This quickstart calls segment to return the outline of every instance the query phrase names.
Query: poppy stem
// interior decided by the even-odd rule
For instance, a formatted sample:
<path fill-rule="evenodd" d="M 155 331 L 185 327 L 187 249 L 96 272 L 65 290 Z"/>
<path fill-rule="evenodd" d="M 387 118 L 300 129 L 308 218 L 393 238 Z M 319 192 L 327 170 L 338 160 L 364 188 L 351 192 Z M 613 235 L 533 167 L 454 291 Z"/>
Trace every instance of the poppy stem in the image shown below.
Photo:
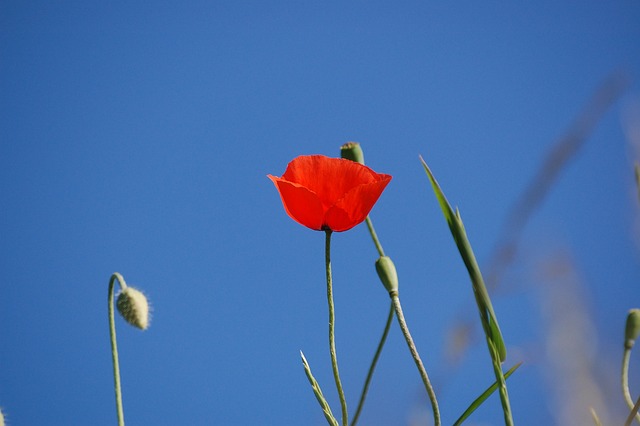
<path fill-rule="evenodd" d="M 382 246 L 380 242 L 376 233 L 369 215 L 368 214 L 365 220 L 368 228 L 368 229 L 373 240 L 375 246 L 380 256 L 383 257 L 385 256 Z"/>
<path fill-rule="evenodd" d="M 390 329 L 393 320 L 394 310 L 393 304 L 391 304 L 388 317 L 385 326 L 381 339 L 373 358 L 367 375 L 356 411 L 350 426 L 355 426 L 359 418 L 362 409 L 364 405 L 365 400 L 372 377 L 378 360 L 380 356 Z"/>
<path fill-rule="evenodd" d="M 111 275 L 108 291 L 108 311 L 110 330 L 111 347 L 115 390 L 116 405 L 118 422 L 118 426 L 124 426 L 124 419 L 122 397 L 119 365 L 114 316 L 114 286 L 116 279 L 122 291 L 127 288 L 127 286 L 122 275 L 117 272 Z"/>
<path fill-rule="evenodd" d="M 623 353 L 622 368 L 621 381 L 623 394 L 626 402 L 631 411 L 634 407 L 634 402 L 631 396 L 630 391 L 628 380 L 629 361 L 632 347 L 625 344 L 624 352 Z M 635 414 L 636 419 L 640 422 L 640 414 Z"/>
<path fill-rule="evenodd" d="M 335 315 L 333 298 L 332 281 L 330 254 L 331 229 L 325 229 L 326 236 L 325 245 L 326 276 L 327 280 L 327 295 L 329 311 L 329 343 L 330 351 L 333 373 L 342 409 L 342 426 L 348 426 L 348 421 L 347 406 L 344 391 L 341 382 L 339 374 L 336 352 L 334 331 L 335 325 Z"/>
<path fill-rule="evenodd" d="M 358 405 L 350 426 L 354 426 L 356 425 L 362 410 L 375 369 L 385 343 L 393 320 L 394 312 L 393 302 L 390 306 L 388 317 L 379 343 L 368 371 L 363 387 Z M 377 250 L 381 257 L 385 256 L 384 251 L 376 233 L 369 215 L 365 219 L 370 234 Z"/>
<path fill-rule="evenodd" d="M 390 294 L 392 301 L 400 327 L 407 343 L 412 356 L 421 376 L 433 409 L 434 421 L 435 426 L 440 426 L 441 422 L 439 409 L 435 393 L 429 379 L 428 375 L 417 350 L 405 320 L 399 298 L 397 292 L 391 292 Z"/>

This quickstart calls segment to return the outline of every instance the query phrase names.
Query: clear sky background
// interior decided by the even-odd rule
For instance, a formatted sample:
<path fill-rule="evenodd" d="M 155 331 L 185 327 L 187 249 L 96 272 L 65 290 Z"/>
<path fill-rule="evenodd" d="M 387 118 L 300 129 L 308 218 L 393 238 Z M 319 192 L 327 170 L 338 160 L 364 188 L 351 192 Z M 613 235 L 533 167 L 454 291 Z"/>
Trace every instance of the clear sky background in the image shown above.
<path fill-rule="evenodd" d="M 417 156 L 425 157 L 452 203 L 458 205 L 480 264 L 487 267 L 509 211 L 554 147 L 611 73 L 626 76 L 626 89 L 598 119 L 584 146 L 562 171 L 522 234 L 519 254 L 492 296 L 509 350 L 506 367 L 525 361 L 508 383 L 516 424 L 584 424 L 593 405 L 607 424 L 620 424 L 626 413 L 618 383 L 626 310 L 639 306 L 638 209 L 632 163 L 640 158 L 640 1 L 560 2 L 309 1 L 64 2 L 0 1 L 0 404 L 11 425 L 112 425 L 116 423 L 106 301 L 108 279 L 115 270 L 147 294 L 153 306 L 152 327 L 142 333 L 116 317 L 126 420 L 131 425 L 319 425 L 326 424 L 304 374 L 298 352 L 303 349 L 335 413 L 339 410 L 328 354 L 323 233 L 304 228 L 287 217 L 268 174 L 282 175 L 289 161 L 302 153 L 338 156 L 341 143 L 359 140 L 369 166 L 394 178 L 370 214 L 385 250 L 397 264 L 404 312 L 439 397 L 444 424 L 451 424 L 475 396 L 494 380 L 485 343 L 477 337 L 478 323 L 469 280 Z M 364 225 L 333 237 L 337 349 L 344 386 L 352 413 L 387 314 L 389 301 L 372 267 L 377 254 Z M 360 425 L 429 425 L 429 403 L 399 329 L 395 323 L 377 369 Z M 502 415 L 496 394 L 467 423 L 478 425 L 501 424 Z M 631 391 L 640 392 L 640 356 L 632 354 Z M 451 347 L 470 335 L 463 352 Z"/>

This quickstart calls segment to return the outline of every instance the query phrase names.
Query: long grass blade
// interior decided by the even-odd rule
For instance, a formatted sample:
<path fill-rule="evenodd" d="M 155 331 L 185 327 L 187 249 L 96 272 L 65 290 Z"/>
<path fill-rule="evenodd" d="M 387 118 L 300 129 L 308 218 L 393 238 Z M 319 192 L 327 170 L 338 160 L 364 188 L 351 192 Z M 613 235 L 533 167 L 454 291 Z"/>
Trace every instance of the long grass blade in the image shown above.
<path fill-rule="evenodd" d="M 332 413 L 329 405 L 324 396 L 318 383 L 312 374 L 310 367 L 302 351 L 299 352 L 301 356 L 306 375 L 312 387 L 314 394 L 320 405 L 328 422 L 329 425 L 334 426 L 339 426 L 338 422 Z"/>
<path fill-rule="evenodd" d="M 500 356 L 500 361 L 506 360 L 506 349 L 502 335 L 481 273 L 470 244 L 458 209 L 454 211 L 445 196 L 433 174 L 421 156 L 420 160 L 428 176 L 440 206 L 471 279 L 474 292 L 482 320 L 488 325 L 488 330 L 485 330 L 496 347 Z"/>
<path fill-rule="evenodd" d="M 462 424 L 486 399 L 498 389 L 498 383 L 494 382 L 491 386 L 484 391 L 479 397 L 475 399 L 460 417 L 456 421 L 452 426 L 458 426 Z M 512 374 L 514 372 L 521 366 L 522 362 L 520 362 L 507 371 L 504 375 L 505 379 L 509 378 Z"/>
<path fill-rule="evenodd" d="M 454 212 L 431 171 L 421 156 L 421 162 L 427 174 L 454 239 L 470 277 L 475 298 L 492 363 L 494 373 L 500 394 L 500 398 L 503 410 L 505 425 L 512 426 L 513 422 L 507 388 L 501 364 L 506 358 L 506 348 L 485 284 L 474 254 L 468 239 L 459 211 Z"/>

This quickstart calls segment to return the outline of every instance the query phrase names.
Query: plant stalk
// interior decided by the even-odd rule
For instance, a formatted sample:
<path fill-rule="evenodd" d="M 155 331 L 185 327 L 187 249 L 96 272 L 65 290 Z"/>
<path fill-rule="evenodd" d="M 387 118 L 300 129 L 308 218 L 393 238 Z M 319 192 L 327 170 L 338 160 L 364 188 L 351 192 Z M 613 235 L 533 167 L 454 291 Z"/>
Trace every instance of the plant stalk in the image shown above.
<path fill-rule="evenodd" d="M 630 359 L 631 347 L 625 346 L 623 354 L 622 368 L 621 381 L 623 394 L 626 402 L 630 410 L 633 410 L 635 403 L 632 398 L 630 392 L 628 381 L 628 375 L 629 363 Z M 635 413 L 636 420 L 640 423 L 640 414 Z M 633 418 L 633 416 L 630 417 Z"/>
<path fill-rule="evenodd" d="M 124 419 L 121 388 L 120 373 L 118 355 L 116 336 L 114 314 L 114 285 L 116 280 L 117 280 L 122 290 L 126 288 L 126 284 L 121 274 L 117 273 L 111 275 L 108 291 L 108 309 L 110 332 L 111 348 L 113 368 L 116 404 L 118 423 L 119 426 L 124 426 Z"/>
<path fill-rule="evenodd" d="M 392 292 L 390 294 L 392 301 L 400 327 L 407 343 L 412 356 L 419 371 L 426 390 L 432 406 L 435 426 L 440 426 L 441 424 L 440 413 L 435 393 L 430 381 L 427 373 L 410 333 L 404 317 L 398 294 Z"/>
<path fill-rule="evenodd" d="M 365 401 L 373 374 L 387 337 L 392 323 L 394 312 L 394 307 L 391 303 L 388 317 L 385 326 L 382 336 L 375 353 L 368 372 L 357 408 L 353 418 L 351 422 L 351 426 L 355 426 L 358 420 Z"/>
<path fill-rule="evenodd" d="M 325 232 L 326 236 L 325 251 L 326 275 L 327 281 L 327 295 L 329 311 L 329 343 L 332 367 L 335 382 L 340 401 L 342 413 L 342 426 L 348 426 L 348 417 L 346 400 L 339 374 L 335 343 L 335 338 L 334 334 L 335 328 L 335 312 L 333 299 L 332 280 L 330 253 L 330 244 L 332 231 L 326 228 Z"/>
<path fill-rule="evenodd" d="M 375 246 L 380 256 L 385 256 L 382 246 L 380 242 L 376 233 L 369 215 L 368 215 L 365 220 L 370 234 L 373 240 Z"/>

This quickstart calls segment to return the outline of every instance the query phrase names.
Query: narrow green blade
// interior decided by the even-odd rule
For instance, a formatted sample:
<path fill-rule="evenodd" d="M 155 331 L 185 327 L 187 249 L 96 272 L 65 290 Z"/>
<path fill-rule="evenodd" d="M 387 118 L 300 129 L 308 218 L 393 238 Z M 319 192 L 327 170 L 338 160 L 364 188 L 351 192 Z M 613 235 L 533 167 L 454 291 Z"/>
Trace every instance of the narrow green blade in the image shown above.
<path fill-rule="evenodd" d="M 420 160 L 427 174 L 433 189 L 459 251 L 470 276 L 476 301 L 479 309 L 484 331 L 487 336 L 494 344 L 497 349 L 501 361 L 506 360 L 506 349 L 502 335 L 479 267 L 472 249 L 467 237 L 466 232 L 460 214 L 458 210 L 454 211 L 448 201 L 434 176 L 424 160 L 420 156 Z"/>
<path fill-rule="evenodd" d="M 498 383 L 494 382 L 491 386 L 484 391 L 479 397 L 474 400 L 471 404 L 465 411 L 456 421 L 452 426 L 459 426 L 498 388 Z M 505 379 L 509 378 L 513 372 L 514 372 L 521 366 L 522 361 L 514 366 L 504 374 Z"/>
<path fill-rule="evenodd" d="M 310 367 L 302 351 L 300 353 L 305 371 L 306 375 L 312 387 L 314 394 L 320 405 L 328 422 L 329 425 L 334 426 L 339 426 L 338 422 L 333 415 L 328 403 L 323 395 L 319 385 L 313 375 L 312 375 Z"/>

